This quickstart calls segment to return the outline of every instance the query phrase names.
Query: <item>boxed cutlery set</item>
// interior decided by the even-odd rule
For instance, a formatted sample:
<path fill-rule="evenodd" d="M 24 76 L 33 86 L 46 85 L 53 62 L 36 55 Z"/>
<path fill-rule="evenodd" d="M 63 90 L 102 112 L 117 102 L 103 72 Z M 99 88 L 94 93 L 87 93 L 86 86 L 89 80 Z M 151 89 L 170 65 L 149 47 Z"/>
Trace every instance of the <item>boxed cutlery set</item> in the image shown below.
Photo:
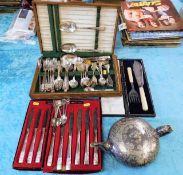
<path fill-rule="evenodd" d="M 68 3 L 41 1 L 36 1 L 33 4 L 37 27 L 37 30 L 42 56 L 39 60 L 39 63 L 36 69 L 30 93 L 30 96 L 35 99 L 58 99 L 64 97 L 70 97 L 107 96 L 117 96 L 122 93 L 122 89 L 120 81 L 120 73 L 116 57 L 114 54 L 114 46 L 116 35 L 118 20 L 118 16 L 117 7 L 110 5 L 78 3 Z"/>
<path fill-rule="evenodd" d="M 102 116 L 106 115 L 143 116 L 155 116 L 155 113 L 145 71 L 142 60 L 118 60 L 114 53 L 114 46 L 118 22 L 118 9 L 117 5 L 98 3 L 91 4 L 78 2 L 79 3 L 69 2 L 68 3 L 42 0 L 34 0 L 33 6 L 36 23 L 36 27 L 42 55 L 38 62 L 30 90 L 30 94 L 31 100 L 26 115 L 13 163 L 13 168 L 24 170 L 40 170 L 51 173 L 85 173 L 102 171 L 102 157 L 100 149 L 94 146 L 102 141 Z"/>
<path fill-rule="evenodd" d="M 72 99 L 68 100 L 64 99 L 62 100 L 57 100 L 53 101 L 45 100 L 32 100 L 29 105 L 23 127 L 13 164 L 14 169 L 35 170 L 43 170 L 43 172 L 53 172 L 57 173 L 66 172 L 94 172 L 102 169 L 102 164 L 101 151 L 96 148 L 91 147 L 90 144 L 94 142 L 101 142 L 101 117 L 100 100 L 84 100 Z"/>
<path fill-rule="evenodd" d="M 140 116 L 147 117 L 155 117 L 156 115 L 151 94 L 145 69 L 143 62 L 143 60 L 139 59 L 122 59 L 120 60 L 119 61 L 119 65 L 121 72 L 121 74 L 123 90 L 122 96 L 116 97 L 101 97 L 102 114 L 105 116 L 113 116 L 120 115 L 134 117 Z M 116 106 L 120 106 L 119 105 L 121 106 L 117 108 Z"/>
<path fill-rule="evenodd" d="M 33 6 L 36 23 L 36 27 L 42 54 L 38 61 L 30 92 L 31 101 L 29 105 L 13 164 L 13 168 L 24 170 L 41 170 L 45 172 L 55 173 L 94 172 L 102 170 L 102 159 L 101 152 L 98 148 L 90 147 L 93 142 L 101 142 L 102 135 L 101 126 L 101 109 L 99 96 L 118 96 L 122 94 L 121 76 L 117 58 L 114 54 L 114 46 L 116 35 L 118 20 L 118 15 L 116 6 L 101 4 L 70 3 L 43 1 L 34 1 Z"/>

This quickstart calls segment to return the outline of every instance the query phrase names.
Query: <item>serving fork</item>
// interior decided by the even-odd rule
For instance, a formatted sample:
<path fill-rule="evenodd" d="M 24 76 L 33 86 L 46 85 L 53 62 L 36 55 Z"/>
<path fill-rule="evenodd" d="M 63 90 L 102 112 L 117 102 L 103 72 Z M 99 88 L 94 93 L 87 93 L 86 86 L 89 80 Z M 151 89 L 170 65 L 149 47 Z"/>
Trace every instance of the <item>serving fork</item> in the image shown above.
<path fill-rule="evenodd" d="M 129 101 L 131 103 L 139 103 L 140 102 L 138 93 L 137 92 L 135 89 L 134 84 L 133 78 L 132 71 L 131 67 L 129 67 L 127 68 L 128 76 L 129 80 L 131 84 L 131 89 L 128 95 Z"/>

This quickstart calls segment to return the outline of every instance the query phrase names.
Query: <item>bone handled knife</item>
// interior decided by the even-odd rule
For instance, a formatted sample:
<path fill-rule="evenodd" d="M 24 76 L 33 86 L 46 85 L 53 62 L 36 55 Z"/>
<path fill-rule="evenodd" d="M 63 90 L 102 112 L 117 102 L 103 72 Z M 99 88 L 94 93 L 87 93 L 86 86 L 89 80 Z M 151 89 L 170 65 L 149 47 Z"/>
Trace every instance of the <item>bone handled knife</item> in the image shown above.
<path fill-rule="evenodd" d="M 143 111 L 148 111 L 148 106 L 146 97 L 143 86 L 144 86 L 144 82 L 143 71 L 142 65 L 137 61 L 134 61 L 133 65 L 133 69 L 135 76 L 135 77 L 137 81 L 137 83 L 139 87 L 140 95 L 142 106 Z"/>
<path fill-rule="evenodd" d="M 94 142 L 97 143 L 98 141 L 97 136 L 98 134 L 97 129 L 98 131 L 98 114 L 97 107 L 94 111 L 94 116 L 93 114 L 94 120 L 93 118 L 94 126 Z M 98 165 L 98 148 L 94 147 L 94 156 L 93 163 L 94 165 Z"/>
<path fill-rule="evenodd" d="M 89 164 L 89 130 L 90 116 L 90 110 L 89 107 L 86 111 L 85 118 L 85 122 L 86 136 L 85 149 L 84 160 L 84 164 L 87 165 Z"/>
<path fill-rule="evenodd" d="M 80 163 L 80 137 L 81 133 L 82 119 L 82 109 L 80 108 L 78 113 L 77 124 L 77 139 L 76 152 L 75 161 L 75 165 L 79 165 Z"/>
<path fill-rule="evenodd" d="M 29 131 L 32 121 L 34 110 L 32 110 L 29 116 L 28 123 L 26 131 L 26 134 L 24 140 L 23 145 L 19 158 L 18 162 L 21 163 L 23 163 L 24 158 L 25 154 L 26 144 L 27 146 L 27 141 L 29 133 Z"/>
<path fill-rule="evenodd" d="M 65 129 L 64 126 L 61 126 L 61 131 L 60 129 L 61 133 L 60 136 L 61 134 L 60 143 L 59 152 L 58 157 L 56 170 L 61 170 L 62 168 L 62 154 L 63 144 L 64 130 Z"/>
<path fill-rule="evenodd" d="M 70 170 L 71 168 L 71 152 L 72 150 L 71 149 L 72 145 L 71 147 L 72 139 L 73 126 L 74 118 L 74 113 L 72 112 L 71 111 L 70 116 L 69 131 L 69 136 L 68 140 L 69 138 L 68 142 L 67 157 L 66 166 L 66 170 Z"/>
<path fill-rule="evenodd" d="M 29 165 L 32 161 L 34 148 L 37 132 L 37 130 L 39 125 L 41 114 L 41 110 L 39 110 L 38 113 L 36 120 L 36 124 L 35 125 L 33 138 L 31 144 L 31 145 L 28 156 L 27 161 L 27 162 Z"/>
<path fill-rule="evenodd" d="M 46 128 L 47 122 L 49 115 L 49 110 L 47 110 L 46 113 L 43 124 L 42 132 L 41 137 L 39 144 L 38 150 L 36 155 L 36 159 L 35 162 L 38 163 L 39 163 L 41 159 L 41 155 L 43 146 L 43 142 Z"/>

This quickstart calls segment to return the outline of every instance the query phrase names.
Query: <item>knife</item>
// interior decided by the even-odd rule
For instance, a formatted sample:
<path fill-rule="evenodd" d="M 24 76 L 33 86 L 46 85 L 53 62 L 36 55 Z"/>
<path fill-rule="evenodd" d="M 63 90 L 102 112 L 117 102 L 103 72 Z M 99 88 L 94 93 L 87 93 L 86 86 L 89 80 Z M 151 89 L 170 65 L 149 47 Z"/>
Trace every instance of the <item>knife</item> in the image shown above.
<path fill-rule="evenodd" d="M 97 143 L 98 141 L 97 137 L 98 133 L 97 131 L 98 129 L 98 114 L 97 107 L 94 111 L 93 118 L 94 116 L 94 121 L 93 119 L 94 125 L 94 142 Z M 94 156 L 93 163 L 94 165 L 98 165 L 98 150 L 95 146 L 94 149 Z"/>
<path fill-rule="evenodd" d="M 47 162 L 47 166 L 51 166 L 52 165 L 53 157 L 53 152 L 55 139 L 56 129 L 56 127 L 52 127 L 52 135 L 50 148 L 48 157 Z"/>
<path fill-rule="evenodd" d="M 85 150 L 84 160 L 84 164 L 87 165 L 89 164 L 89 130 L 90 116 L 90 110 L 89 107 L 86 111 L 85 118 L 85 123 L 86 135 Z"/>
<path fill-rule="evenodd" d="M 78 165 L 80 162 L 80 137 L 81 133 L 82 119 L 82 109 L 80 108 L 78 113 L 77 124 L 77 139 L 76 152 L 75 161 L 75 165 Z"/>
<path fill-rule="evenodd" d="M 19 158 L 19 162 L 18 160 L 19 163 L 23 163 L 23 161 L 24 159 L 26 146 L 29 133 L 29 130 L 31 125 L 34 112 L 34 110 L 32 110 L 29 116 L 27 127 L 26 132 L 26 134 L 23 145 Z"/>
<path fill-rule="evenodd" d="M 47 109 L 46 114 L 44 118 L 42 130 L 41 139 L 40 140 L 38 149 L 35 162 L 38 163 L 40 162 L 41 158 L 42 149 L 43 147 L 42 148 L 45 133 L 47 122 L 49 115 L 49 109 L 48 111 Z"/>
<path fill-rule="evenodd" d="M 134 70 L 135 77 L 137 81 L 137 83 L 139 87 L 141 101 L 142 105 L 142 109 L 145 111 L 149 110 L 148 109 L 148 106 L 146 97 L 143 86 L 144 84 L 143 71 L 142 66 L 138 61 L 134 61 L 133 66 L 133 72 Z"/>
<path fill-rule="evenodd" d="M 61 126 L 60 132 L 61 130 L 60 136 L 61 136 L 60 140 L 60 144 L 58 157 L 56 170 L 61 170 L 62 168 L 62 155 L 63 143 L 64 131 L 65 127 L 63 126 Z"/>
<path fill-rule="evenodd" d="M 74 113 L 72 112 L 71 111 L 70 116 L 69 131 L 69 138 L 68 142 L 67 157 L 66 166 L 66 170 L 70 170 L 71 168 L 70 169 L 71 165 L 71 149 L 72 145 L 71 147 L 72 137 L 73 127 L 74 117 Z"/>
<path fill-rule="evenodd" d="M 31 145 L 28 156 L 27 161 L 27 163 L 31 164 L 30 163 L 32 162 L 33 154 L 34 147 L 37 133 L 37 130 L 39 125 L 41 114 L 41 109 L 39 109 L 38 114 L 36 120 L 36 124 L 35 125 L 33 138 L 31 144 Z"/>

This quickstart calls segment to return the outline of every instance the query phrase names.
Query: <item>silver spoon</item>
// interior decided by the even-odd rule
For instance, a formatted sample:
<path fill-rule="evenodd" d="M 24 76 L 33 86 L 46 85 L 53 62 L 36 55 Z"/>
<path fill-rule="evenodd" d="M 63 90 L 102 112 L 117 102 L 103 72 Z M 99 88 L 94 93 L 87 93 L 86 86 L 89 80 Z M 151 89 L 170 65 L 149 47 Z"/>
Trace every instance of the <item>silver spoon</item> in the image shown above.
<path fill-rule="evenodd" d="M 95 75 L 95 71 L 99 69 L 98 68 L 97 63 L 92 63 L 91 68 L 93 72 L 93 77 L 92 75 L 91 83 L 92 87 L 96 86 L 98 83 L 97 79 Z"/>
<path fill-rule="evenodd" d="M 61 65 L 65 68 L 65 74 L 62 88 L 64 91 L 65 92 L 67 92 L 69 89 L 69 81 L 68 72 L 71 65 L 71 63 L 67 62 L 69 63 Z"/>
<path fill-rule="evenodd" d="M 61 90 L 63 84 L 63 80 L 60 75 L 61 69 L 62 71 L 61 63 L 59 60 L 57 63 L 57 67 L 58 73 L 57 78 L 58 79 L 54 80 L 54 86 L 57 91 Z"/>
<path fill-rule="evenodd" d="M 84 81 L 84 77 L 85 65 L 84 63 L 77 63 L 76 66 L 77 70 L 81 73 L 81 77 L 80 84 L 82 86 L 84 86 L 83 81 Z"/>
<path fill-rule="evenodd" d="M 102 51 L 95 49 L 78 49 L 76 45 L 73 43 L 65 43 L 67 44 L 63 44 L 61 47 L 61 50 L 66 53 L 76 53 L 74 52 L 79 51 L 94 52 L 102 52 Z"/>
<path fill-rule="evenodd" d="M 74 65 L 74 74 L 73 79 L 69 81 L 69 84 L 71 88 L 76 88 L 78 85 L 78 83 L 76 79 L 75 78 L 76 65 Z"/>
<path fill-rule="evenodd" d="M 61 116 L 57 122 L 58 126 L 61 125 L 62 125 L 66 124 L 67 120 L 67 115 L 66 114 L 68 105 L 70 102 L 70 100 L 68 99 L 63 99 L 62 101 L 63 113 L 62 115 L 59 107 L 59 112 L 60 116 Z"/>
<path fill-rule="evenodd" d="M 91 84 L 90 78 L 88 76 L 88 70 L 90 65 L 85 63 L 84 66 L 85 64 L 85 71 L 83 81 L 83 85 L 89 87 Z"/>
<path fill-rule="evenodd" d="M 105 29 L 106 28 L 102 26 L 100 27 L 78 27 L 76 23 L 69 21 L 65 21 L 67 22 L 63 22 L 61 25 L 60 30 L 64 32 L 72 33 L 79 29 L 84 29 L 93 30 L 97 30 L 104 31 Z"/>
<path fill-rule="evenodd" d="M 68 62 L 71 64 L 75 64 L 76 63 L 78 59 L 77 55 L 71 54 L 67 54 L 63 56 L 62 55 L 61 60 L 64 65 L 67 61 Z"/>
<path fill-rule="evenodd" d="M 110 75 L 110 64 L 105 64 L 107 65 L 104 65 L 107 70 L 107 72 L 108 76 L 106 80 L 108 88 L 109 87 L 113 87 L 113 83 L 114 84 L 112 79 Z"/>
<path fill-rule="evenodd" d="M 54 118 L 52 120 L 52 127 L 56 129 L 56 127 L 61 126 L 59 125 L 64 125 L 66 123 L 67 119 L 66 113 L 67 109 L 67 105 L 69 104 L 70 100 L 68 99 L 64 99 L 62 100 L 54 100 L 53 103 L 55 114 L 54 113 Z M 63 115 L 60 110 L 60 109 L 61 105 L 63 108 Z M 60 116 L 60 118 L 58 118 L 58 117 L 58 112 Z"/>
<path fill-rule="evenodd" d="M 106 81 L 104 77 L 103 77 L 102 64 L 103 63 L 99 63 L 99 67 L 100 75 L 99 81 L 98 79 L 100 85 L 103 86 L 106 84 Z"/>

